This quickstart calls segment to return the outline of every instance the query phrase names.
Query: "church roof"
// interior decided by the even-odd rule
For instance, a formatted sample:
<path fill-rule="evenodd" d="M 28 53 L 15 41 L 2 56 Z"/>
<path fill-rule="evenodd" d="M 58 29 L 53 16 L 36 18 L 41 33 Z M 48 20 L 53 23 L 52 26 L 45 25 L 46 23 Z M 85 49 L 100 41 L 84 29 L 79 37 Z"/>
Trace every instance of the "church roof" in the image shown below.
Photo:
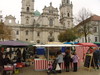
<path fill-rule="evenodd" d="M 34 12 L 35 17 L 36 16 L 40 16 L 40 12 L 37 10 L 35 11 Z"/>
<path fill-rule="evenodd" d="M 8 16 L 4 17 L 6 18 L 13 19 L 16 19 L 14 16 L 10 15 Z"/>
<path fill-rule="evenodd" d="M 47 7 L 45 6 L 43 10 L 50 10 L 58 12 L 58 9 L 53 7 L 52 4 L 52 3 L 49 4 L 51 5 Z"/>

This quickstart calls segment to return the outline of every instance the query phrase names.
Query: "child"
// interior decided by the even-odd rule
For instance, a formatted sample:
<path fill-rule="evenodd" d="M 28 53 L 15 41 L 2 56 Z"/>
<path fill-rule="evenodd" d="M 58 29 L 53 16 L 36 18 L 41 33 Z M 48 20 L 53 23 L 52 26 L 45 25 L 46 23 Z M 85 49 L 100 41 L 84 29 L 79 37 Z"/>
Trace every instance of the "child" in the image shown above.
<path fill-rule="evenodd" d="M 72 56 L 73 62 L 73 72 L 77 72 L 77 65 L 79 58 L 76 54 L 77 53 L 73 53 L 73 58 Z"/>
<path fill-rule="evenodd" d="M 48 71 L 49 73 L 52 69 L 52 64 L 48 64 Z"/>

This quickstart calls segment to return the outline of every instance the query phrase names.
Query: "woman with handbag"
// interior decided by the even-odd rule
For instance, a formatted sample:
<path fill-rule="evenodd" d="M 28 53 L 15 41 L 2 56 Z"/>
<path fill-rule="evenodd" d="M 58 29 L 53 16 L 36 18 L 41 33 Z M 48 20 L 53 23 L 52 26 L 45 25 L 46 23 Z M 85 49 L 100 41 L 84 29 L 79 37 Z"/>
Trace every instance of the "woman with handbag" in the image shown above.
<path fill-rule="evenodd" d="M 58 50 L 57 54 L 57 58 L 56 58 L 58 65 L 59 63 L 60 70 L 57 72 L 61 73 L 61 63 L 63 63 L 63 55 L 60 50 L 59 52 Z"/>

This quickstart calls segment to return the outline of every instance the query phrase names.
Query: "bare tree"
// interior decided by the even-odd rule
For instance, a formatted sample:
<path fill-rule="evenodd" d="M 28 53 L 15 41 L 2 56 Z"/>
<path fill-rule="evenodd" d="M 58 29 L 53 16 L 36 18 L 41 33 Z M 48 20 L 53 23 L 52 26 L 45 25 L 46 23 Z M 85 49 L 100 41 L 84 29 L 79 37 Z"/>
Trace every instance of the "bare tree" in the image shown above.
<path fill-rule="evenodd" d="M 6 39 L 7 40 L 11 40 L 12 36 L 11 37 L 12 34 L 11 33 L 12 29 L 9 27 L 3 24 L 5 23 L 1 22 L 0 25 L 0 39 L 2 40 Z"/>
<path fill-rule="evenodd" d="M 91 28 L 91 26 L 89 22 L 90 18 L 93 14 L 88 10 L 84 8 L 81 10 L 80 10 L 76 18 L 75 19 L 78 24 L 76 27 L 78 31 L 78 33 L 84 36 L 85 38 L 85 42 L 87 42 L 87 35 L 90 34 L 92 26 Z"/>

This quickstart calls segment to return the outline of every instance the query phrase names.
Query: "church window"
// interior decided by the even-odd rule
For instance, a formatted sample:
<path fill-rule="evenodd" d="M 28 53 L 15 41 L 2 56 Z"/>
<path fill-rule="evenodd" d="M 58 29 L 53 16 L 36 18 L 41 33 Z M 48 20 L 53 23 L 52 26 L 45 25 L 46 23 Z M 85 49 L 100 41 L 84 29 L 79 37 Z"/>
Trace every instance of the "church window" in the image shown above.
<path fill-rule="evenodd" d="M 12 23 L 12 20 L 9 20 L 9 23 Z"/>
<path fill-rule="evenodd" d="M 40 32 L 37 32 L 37 36 L 39 37 L 40 36 Z"/>
<path fill-rule="evenodd" d="M 27 17 L 26 21 L 26 24 L 29 24 L 29 19 Z"/>
<path fill-rule="evenodd" d="M 25 40 L 28 41 L 28 39 Z"/>
<path fill-rule="evenodd" d="M 68 21 L 68 27 L 70 27 L 70 21 Z"/>
<path fill-rule="evenodd" d="M 49 13 L 53 13 L 52 9 L 51 11 L 50 9 Z"/>
<path fill-rule="evenodd" d="M 54 35 L 53 34 L 53 32 L 50 32 L 50 36 Z"/>
<path fill-rule="evenodd" d="M 69 3 L 69 0 L 67 0 L 67 3 Z"/>
<path fill-rule="evenodd" d="M 20 40 L 18 38 L 15 40 Z"/>
<path fill-rule="evenodd" d="M 53 19 L 50 19 L 49 21 L 49 25 L 52 26 L 53 26 Z"/>
<path fill-rule="evenodd" d="M 29 31 L 27 29 L 26 31 L 26 35 L 28 35 Z"/>
<path fill-rule="evenodd" d="M 37 40 L 38 45 L 40 42 L 40 40 Z"/>
<path fill-rule="evenodd" d="M 70 16 L 69 12 L 68 14 L 67 14 L 69 18 Z"/>
<path fill-rule="evenodd" d="M 16 31 L 16 35 L 19 35 L 19 31 Z"/>
<path fill-rule="evenodd" d="M 29 12 L 29 7 L 27 7 L 27 12 Z"/>

